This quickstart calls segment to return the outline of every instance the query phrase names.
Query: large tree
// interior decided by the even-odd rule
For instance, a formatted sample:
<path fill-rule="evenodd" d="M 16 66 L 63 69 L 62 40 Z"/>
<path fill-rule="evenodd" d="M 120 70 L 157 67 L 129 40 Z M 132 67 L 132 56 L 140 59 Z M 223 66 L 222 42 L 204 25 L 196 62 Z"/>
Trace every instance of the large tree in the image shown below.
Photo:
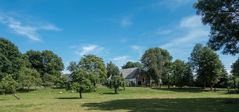
<path fill-rule="evenodd" d="M 166 70 L 169 64 L 172 59 L 172 58 L 168 51 L 164 49 L 158 48 L 151 48 L 147 50 L 146 50 L 141 59 L 141 61 L 144 66 L 143 68 L 147 73 L 150 78 L 150 80 L 153 79 L 158 86 L 161 87 L 161 81 L 163 76 L 162 75 L 164 74 L 164 70 Z"/>
<path fill-rule="evenodd" d="M 172 65 L 172 74 L 171 78 L 173 79 L 171 79 L 172 83 L 171 81 L 172 84 L 177 86 L 180 87 L 187 86 L 191 86 L 191 85 L 193 81 L 193 74 L 190 68 L 189 64 L 188 64 L 181 60 L 175 60 Z"/>
<path fill-rule="evenodd" d="M 197 76 L 197 80 L 201 85 L 202 83 L 203 87 L 210 86 L 211 90 L 212 89 L 214 85 L 218 83 L 220 78 L 222 77 L 223 73 L 223 69 L 224 69 L 221 61 L 220 60 L 218 55 L 210 48 L 206 46 L 204 46 L 200 44 L 196 44 L 191 54 L 190 61 L 190 63 L 193 69 Z"/>
<path fill-rule="evenodd" d="M 235 54 L 239 53 L 239 43 L 238 45 L 239 39 L 239 1 L 237 0 L 198 0 L 195 4 L 194 6 L 197 10 L 197 14 L 202 16 L 202 22 L 205 24 L 209 25 L 211 28 L 211 30 L 209 42 L 209 46 L 216 50 L 221 50 L 219 49 L 223 48 L 223 53 L 227 54 L 231 54 L 235 55 Z"/>
<path fill-rule="evenodd" d="M 94 92 L 96 88 L 96 84 L 103 81 L 105 78 L 106 80 L 106 75 L 107 73 L 106 68 L 104 62 L 102 58 L 98 57 L 95 55 L 84 55 L 86 56 L 82 57 L 80 61 L 78 66 L 83 69 L 86 70 L 89 75 L 90 79 L 94 86 Z"/>
<path fill-rule="evenodd" d="M 239 77 L 239 58 L 232 64 L 231 68 L 232 68 L 231 72 L 233 76 Z"/>
<path fill-rule="evenodd" d="M 135 62 L 129 61 L 124 65 L 123 64 L 122 69 L 132 68 L 136 67 L 141 68 L 144 66 L 139 62 Z"/>
<path fill-rule="evenodd" d="M 64 65 L 61 58 L 55 54 L 51 51 L 47 50 L 41 51 L 36 51 L 30 50 L 25 53 L 26 57 L 29 61 L 31 65 L 32 68 L 37 70 L 41 75 L 41 76 L 43 83 L 49 83 L 47 84 L 44 85 L 51 85 L 50 83 L 54 83 L 55 80 L 52 79 L 55 79 L 60 78 L 61 74 L 61 72 L 64 68 Z M 53 82 L 48 82 L 51 81 Z"/>
<path fill-rule="evenodd" d="M 18 49 L 17 46 L 16 46 L 11 42 L 3 38 L 0 38 L 0 61 L 1 59 L 0 66 L 0 79 L 4 77 L 4 73 L 5 75 L 7 74 L 11 74 L 15 80 L 18 79 L 19 70 L 21 69 L 22 65 L 22 58 L 21 54 Z"/>

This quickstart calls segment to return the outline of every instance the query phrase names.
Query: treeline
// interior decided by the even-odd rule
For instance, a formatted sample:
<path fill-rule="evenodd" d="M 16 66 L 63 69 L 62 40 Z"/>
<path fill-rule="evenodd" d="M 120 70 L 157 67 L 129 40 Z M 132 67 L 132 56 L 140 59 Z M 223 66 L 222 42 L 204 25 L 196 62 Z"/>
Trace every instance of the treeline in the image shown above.
<path fill-rule="evenodd" d="M 57 86 L 63 86 L 64 84 L 67 80 L 67 78 L 63 76 L 61 72 L 64 68 L 64 65 L 61 58 L 59 57 L 51 51 L 47 50 L 41 51 L 36 51 L 32 50 L 28 51 L 25 53 L 21 53 L 15 45 L 11 42 L 3 38 L 0 38 L 0 82 L 1 93 L 15 93 L 17 89 L 25 90 L 29 91 L 31 87 L 35 87 L 42 86 L 46 87 Z"/>
<path fill-rule="evenodd" d="M 42 87 L 65 88 L 69 90 L 75 90 L 80 93 L 80 97 L 82 97 L 82 92 L 96 91 L 97 85 L 100 84 L 114 89 L 117 94 L 120 87 L 124 87 L 126 82 L 120 73 L 119 69 L 116 65 L 111 62 L 106 65 L 105 64 L 102 58 L 98 57 L 94 55 L 87 55 L 83 56 L 79 62 L 71 62 L 67 69 L 72 73 L 68 74 L 62 74 L 63 68 L 64 70 L 64 65 L 61 58 L 51 51 L 47 50 L 39 51 L 30 50 L 25 53 L 21 53 L 15 45 L 11 42 L 4 38 L 0 38 L 0 92 L 5 94 L 10 93 L 14 93 L 18 90 L 24 90 L 28 91 L 31 89 L 35 89 L 38 87 Z"/>

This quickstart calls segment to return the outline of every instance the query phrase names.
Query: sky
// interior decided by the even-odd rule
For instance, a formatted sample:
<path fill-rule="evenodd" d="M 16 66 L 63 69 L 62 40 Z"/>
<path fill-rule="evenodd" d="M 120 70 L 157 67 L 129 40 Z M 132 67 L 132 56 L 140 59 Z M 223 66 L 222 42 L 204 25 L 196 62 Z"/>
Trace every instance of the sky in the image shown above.
<path fill-rule="evenodd" d="M 128 61 L 140 61 L 140 59 L 145 50 L 149 48 L 156 47 L 167 49 L 173 57 L 173 60 L 179 59 L 187 61 L 193 48 L 196 43 L 206 44 L 209 38 L 210 27 L 206 26 L 201 23 L 201 17 L 196 15 L 196 10 L 192 7 L 196 0 L 10 0 L 0 0 L 0 37 L 3 37 L 11 41 L 17 45 L 20 51 L 24 53 L 29 50 L 51 50 L 59 56 L 61 57 L 66 67 L 68 66 L 70 61 L 79 61 L 82 56 L 88 54 L 94 54 L 103 58 L 105 63 L 111 61 L 120 67 Z M 224 55 L 219 51 L 217 53 L 228 71 L 230 71 L 231 64 L 236 60 L 238 56 Z M 68 70 L 64 70 L 65 74 Z"/>

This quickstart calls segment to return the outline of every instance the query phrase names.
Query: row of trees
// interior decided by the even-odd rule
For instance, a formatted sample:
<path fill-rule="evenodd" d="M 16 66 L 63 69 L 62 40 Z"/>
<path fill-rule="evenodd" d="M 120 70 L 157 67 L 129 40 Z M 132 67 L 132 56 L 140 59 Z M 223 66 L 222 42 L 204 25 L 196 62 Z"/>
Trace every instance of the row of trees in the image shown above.
<path fill-rule="evenodd" d="M 4 93 L 15 93 L 17 88 L 18 89 L 22 89 L 27 90 L 29 91 L 31 87 L 33 87 L 42 86 L 47 87 L 63 83 L 66 78 L 62 77 L 61 72 L 64 68 L 64 66 L 61 58 L 59 57 L 51 51 L 46 50 L 42 51 L 35 51 L 31 50 L 26 52 L 27 53 L 21 53 L 15 45 L 11 42 L 3 38 L 0 38 L 0 87 L 0 91 Z"/>

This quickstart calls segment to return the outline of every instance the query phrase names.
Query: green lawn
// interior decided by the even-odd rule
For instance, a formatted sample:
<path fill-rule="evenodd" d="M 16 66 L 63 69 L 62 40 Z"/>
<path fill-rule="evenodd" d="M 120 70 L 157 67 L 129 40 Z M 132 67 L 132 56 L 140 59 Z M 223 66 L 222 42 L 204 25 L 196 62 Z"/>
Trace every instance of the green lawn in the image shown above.
<path fill-rule="evenodd" d="M 107 111 L 110 112 L 114 111 L 119 112 L 183 112 L 239 112 L 239 95 L 235 94 L 228 95 L 225 91 L 211 92 L 203 91 L 196 89 L 169 89 L 161 89 L 141 88 L 137 87 L 133 88 L 128 88 L 124 91 L 120 91 L 120 94 L 112 94 L 113 90 L 108 89 L 103 87 L 99 87 L 96 93 L 83 93 L 83 99 L 78 99 L 79 94 L 75 93 L 71 93 L 64 90 L 56 89 L 43 89 L 26 93 L 20 93 L 16 94 L 22 99 L 17 101 L 13 96 L 9 95 L 0 95 L 0 112 L 83 112 L 87 111 L 92 112 L 103 112 Z M 58 94 L 61 90 L 64 94 Z"/>

